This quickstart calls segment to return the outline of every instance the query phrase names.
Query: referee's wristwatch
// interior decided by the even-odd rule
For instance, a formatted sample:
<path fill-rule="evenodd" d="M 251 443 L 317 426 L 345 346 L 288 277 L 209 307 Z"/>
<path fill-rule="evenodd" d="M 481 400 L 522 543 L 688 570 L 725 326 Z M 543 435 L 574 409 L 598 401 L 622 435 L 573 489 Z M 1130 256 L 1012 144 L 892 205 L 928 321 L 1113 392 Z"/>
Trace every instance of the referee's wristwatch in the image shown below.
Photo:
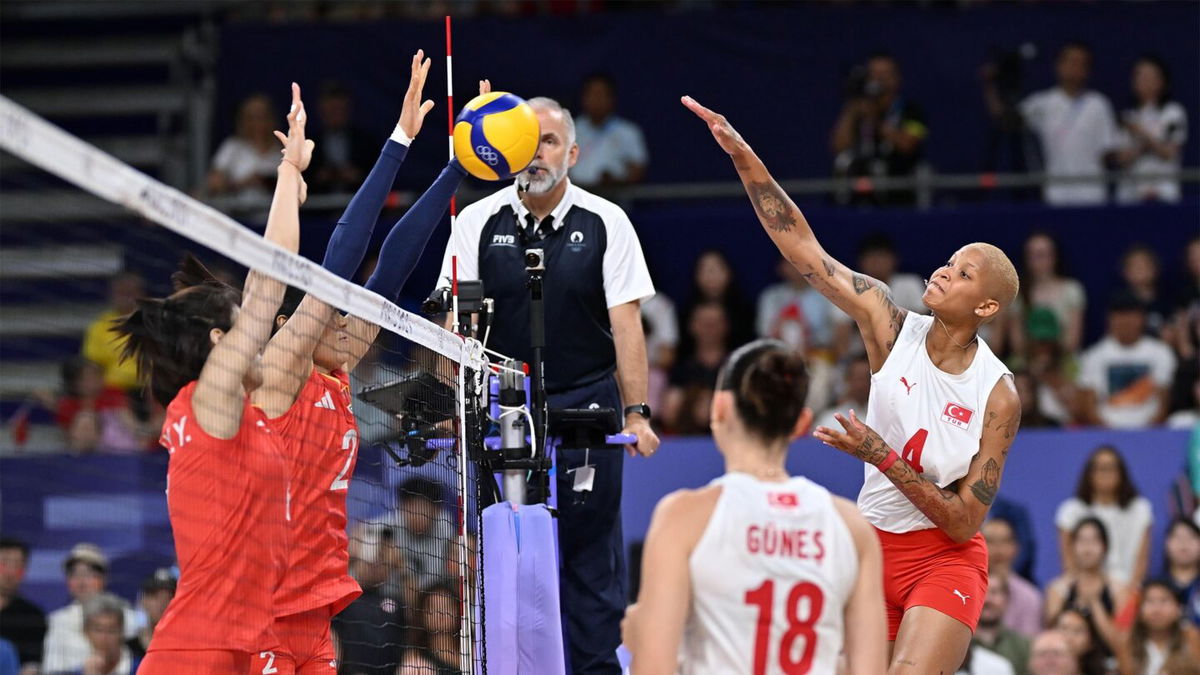
<path fill-rule="evenodd" d="M 650 421 L 651 417 L 651 408 L 645 403 L 641 403 L 639 404 L 631 405 L 624 408 L 624 416 L 628 417 L 629 415 L 634 414 L 642 416 L 646 421 Z"/>

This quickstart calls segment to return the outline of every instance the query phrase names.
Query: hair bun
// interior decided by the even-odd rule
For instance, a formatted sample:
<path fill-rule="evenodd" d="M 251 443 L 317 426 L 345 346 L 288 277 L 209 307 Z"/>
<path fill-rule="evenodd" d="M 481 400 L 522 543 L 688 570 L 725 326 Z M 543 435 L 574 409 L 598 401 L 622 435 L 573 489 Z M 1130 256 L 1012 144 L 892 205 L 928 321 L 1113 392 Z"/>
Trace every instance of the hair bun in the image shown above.
<path fill-rule="evenodd" d="M 789 435 L 804 407 L 809 381 L 805 360 L 797 350 L 779 345 L 762 349 L 748 366 L 738 384 L 736 394 L 739 412 L 747 426 L 769 439 Z"/>

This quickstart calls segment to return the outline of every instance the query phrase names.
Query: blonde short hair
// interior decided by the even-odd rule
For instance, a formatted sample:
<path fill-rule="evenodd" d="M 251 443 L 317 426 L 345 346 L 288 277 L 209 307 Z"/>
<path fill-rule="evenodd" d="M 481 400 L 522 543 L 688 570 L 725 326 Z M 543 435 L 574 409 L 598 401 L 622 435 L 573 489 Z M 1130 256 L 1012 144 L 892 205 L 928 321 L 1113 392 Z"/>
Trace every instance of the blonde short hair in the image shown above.
<path fill-rule="evenodd" d="M 994 293 L 994 299 L 1000 303 L 1002 309 L 1008 307 L 1018 294 L 1020 285 L 1018 273 L 1008 256 L 999 248 L 991 244 L 982 242 L 975 242 L 964 246 L 973 248 L 983 255 L 987 263 L 989 292 Z"/>

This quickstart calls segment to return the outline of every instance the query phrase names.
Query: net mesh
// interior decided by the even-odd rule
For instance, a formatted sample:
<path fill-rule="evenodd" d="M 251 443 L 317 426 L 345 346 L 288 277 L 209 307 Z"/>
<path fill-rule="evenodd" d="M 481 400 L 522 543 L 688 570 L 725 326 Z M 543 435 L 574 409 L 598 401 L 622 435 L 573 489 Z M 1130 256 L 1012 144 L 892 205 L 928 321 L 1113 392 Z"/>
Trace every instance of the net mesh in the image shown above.
<path fill-rule="evenodd" d="M 220 279 L 240 289 L 250 268 L 382 329 L 373 338 L 347 329 L 349 341 L 371 338 L 359 365 L 350 373 L 347 400 L 297 398 L 313 408 L 335 410 L 343 403 L 354 418 L 354 437 L 322 453 L 293 453 L 292 480 L 306 473 L 333 477 L 328 490 L 344 490 L 348 540 L 332 537 L 319 510 L 334 502 L 298 503 L 298 488 L 288 490 L 293 546 L 313 554 L 291 558 L 287 575 L 309 575 L 340 547 L 349 548 L 349 571 L 365 592 L 332 621 L 341 672 L 394 673 L 401 664 L 436 672 L 484 670 L 479 524 L 481 481 L 467 449 L 483 447 L 482 375 L 488 369 L 481 349 L 382 298 L 268 242 L 259 233 L 137 171 L 0 96 L 0 130 L 5 198 L 0 206 L 0 364 L 0 393 L 7 453 L 88 453 L 58 479 L 29 487 L 28 503 L 59 509 L 53 525 L 44 518 L 5 518 L 6 535 L 22 538 L 34 548 L 28 590 L 50 608 L 66 604 L 61 574 L 66 553 L 82 541 L 96 544 L 108 559 L 108 589 L 140 609 L 124 627 L 128 635 L 158 619 L 142 583 L 156 568 L 177 566 L 164 493 L 168 460 L 159 442 L 165 411 L 138 383 L 133 362 L 119 363 L 108 321 L 130 310 L 134 297 L 166 297 L 184 251 L 194 254 Z M 43 663 L 73 670 L 85 656 L 48 642 Z M 285 434 L 284 444 L 322 443 L 318 432 Z M 320 457 L 321 466 L 303 466 L 307 457 Z M 267 383 L 273 382 L 270 361 L 265 364 Z M 106 516 L 87 515 L 101 505 Z"/>

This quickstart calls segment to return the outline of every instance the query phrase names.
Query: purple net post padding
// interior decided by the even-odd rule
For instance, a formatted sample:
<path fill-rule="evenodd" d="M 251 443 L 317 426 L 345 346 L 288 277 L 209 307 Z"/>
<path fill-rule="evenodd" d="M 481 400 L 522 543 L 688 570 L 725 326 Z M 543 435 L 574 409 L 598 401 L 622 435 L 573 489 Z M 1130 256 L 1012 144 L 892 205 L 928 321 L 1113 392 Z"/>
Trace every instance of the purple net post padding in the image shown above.
<path fill-rule="evenodd" d="M 485 609 L 488 672 L 500 675 L 552 675 L 564 672 L 565 666 L 559 600 L 557 547 L 553 520 L 545 505 L 518 506 L 504 502 L 487 507 L 483 513 L 484 575 L 487 598 Z"/>

